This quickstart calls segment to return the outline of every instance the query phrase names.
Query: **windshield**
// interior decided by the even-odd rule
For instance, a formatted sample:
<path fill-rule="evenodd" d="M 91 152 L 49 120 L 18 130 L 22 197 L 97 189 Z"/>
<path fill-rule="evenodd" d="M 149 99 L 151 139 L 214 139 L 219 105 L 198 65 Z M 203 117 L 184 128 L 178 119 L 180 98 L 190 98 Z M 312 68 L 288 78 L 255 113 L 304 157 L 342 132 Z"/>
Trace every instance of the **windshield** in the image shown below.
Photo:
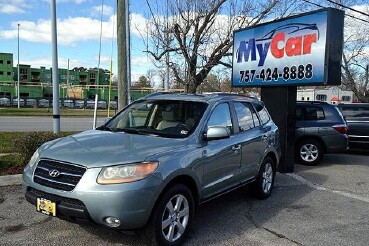
<path fill-rule="evenodd" d="M 164 137 L 181 138 L 189 136 L 196 128 L 208 104 L 202 102 L 198 102 L 174 100 L 141 100 L 131 104 L 105 125 L 99 128 L 100 130 L 123 131 L 135 134 L 143 134 L 156 135 Z"/>

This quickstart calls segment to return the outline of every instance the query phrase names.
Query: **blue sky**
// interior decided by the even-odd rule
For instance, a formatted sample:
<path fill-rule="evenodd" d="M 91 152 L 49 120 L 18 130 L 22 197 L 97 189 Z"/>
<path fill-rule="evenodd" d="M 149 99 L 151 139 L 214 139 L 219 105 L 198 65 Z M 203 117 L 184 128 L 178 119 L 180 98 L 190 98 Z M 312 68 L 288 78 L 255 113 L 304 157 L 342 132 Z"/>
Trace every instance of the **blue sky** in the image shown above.
<path fill-rule="evenodd" d="M 51 67 L 50 0 L 0 0 L 0 52 L 10 53 L 14 53 L 14 67 L 17 63 L 17 23 L 20 23 L 20 64 L 29 64 L 33 67 L 38 67 L 42 66 Z M 70 59 L 70 68 L 82 66 L 89 68 L 98 66 L 99 43 L 101 10 L 102 0 L 57 0 L 58 36 L 58 44 L 59 68 L 67 68 L 67 59 Z M 136 0 L 130 1 L 131 21 L 132 28 L 131 32 L 132 80 L 134 81 L 141 75 L 145 75 L 147 70 L 153 67 L 147 56 L 143 51 L 145 48 L 136 27 L 145 24 L 145 16 L 148 16 L 146 6 L 145 0 Z M 103 37 L 101 49 L 101 67 L 109 70 L 111 53 L 113 53 L 113 72 L 116 72 L 117 55 L 116 34 L 116 0 L 104 0 L 103 31 Z"/>

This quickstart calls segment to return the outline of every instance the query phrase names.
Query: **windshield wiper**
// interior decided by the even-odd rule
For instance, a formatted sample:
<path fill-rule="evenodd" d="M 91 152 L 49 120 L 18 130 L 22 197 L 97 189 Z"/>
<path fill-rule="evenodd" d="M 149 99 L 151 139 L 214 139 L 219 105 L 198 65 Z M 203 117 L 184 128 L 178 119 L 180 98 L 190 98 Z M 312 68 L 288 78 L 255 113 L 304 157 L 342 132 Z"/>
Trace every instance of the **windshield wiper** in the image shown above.
<path fill-rule="evenodd" d="M 103 125 L 95 129 L 99 130 L 103 130 L 108 131 L 115 132 L 116 130 L 105 125 Z"/>
<path fill-rule="evenodd" d="M 118 128 L 117 131 L 122 131 L 128 133 L 138 134 L 143 135 L 153 135 L 157 136 L 159 135 L 149 130 L 142 129 L 126 128 Z"/>

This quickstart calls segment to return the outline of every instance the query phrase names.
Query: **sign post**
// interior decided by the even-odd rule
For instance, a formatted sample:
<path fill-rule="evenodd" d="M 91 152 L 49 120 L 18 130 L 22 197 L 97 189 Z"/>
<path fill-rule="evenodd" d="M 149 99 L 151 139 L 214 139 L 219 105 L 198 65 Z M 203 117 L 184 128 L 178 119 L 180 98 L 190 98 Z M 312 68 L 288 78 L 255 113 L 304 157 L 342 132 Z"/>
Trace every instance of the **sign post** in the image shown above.
<path fill-rule="evenodd" d="M 333 8 L 326 8 L 320 10 L 270 22 L 250 28 L 234 31 L 232 78 L 232 87 L 261 87 L 261 97 L 268 108 L 273 119 L 279 128 L 282 154 L 279 169 L 283 172 L 292 172 L 294 163 L 294 143 L 296 98 L 297 86 L 341 85 L 341 63 L 343 44 L 343 30 L 344 12 Z"/>

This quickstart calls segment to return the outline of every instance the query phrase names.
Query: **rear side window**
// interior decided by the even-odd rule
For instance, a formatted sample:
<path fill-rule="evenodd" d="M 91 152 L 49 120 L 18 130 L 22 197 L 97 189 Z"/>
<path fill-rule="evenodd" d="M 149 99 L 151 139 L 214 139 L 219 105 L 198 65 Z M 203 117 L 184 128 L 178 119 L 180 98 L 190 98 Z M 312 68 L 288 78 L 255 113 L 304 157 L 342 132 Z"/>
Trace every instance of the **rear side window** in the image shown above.
<path fill-rule="evenodd" d="M 262 124 L 263 124 L 267 123 L 270 119 L 269 113 L 268 112 L 266 108 L 262 102 L 254 102 L 253 104 L 255 108 L 258 113 Z"/>
<path fill-rule="evenodd" d="M 308 107 L 300 108 L 298 107 L 296 110 L 296 119 L 299 120 L 324 120 L 325 118 L 324 110 L 320 107 L 316 106 L 306 106 Z"/>
<path fill-rule="evenodd" d="M 234 103 L 236 113 L 238 120 L 239 127 L 240 131 L 244 131 L 255 127 L 252 112 L 253 111 L 249 104 L 245 103 L 237 102 Z"/>

